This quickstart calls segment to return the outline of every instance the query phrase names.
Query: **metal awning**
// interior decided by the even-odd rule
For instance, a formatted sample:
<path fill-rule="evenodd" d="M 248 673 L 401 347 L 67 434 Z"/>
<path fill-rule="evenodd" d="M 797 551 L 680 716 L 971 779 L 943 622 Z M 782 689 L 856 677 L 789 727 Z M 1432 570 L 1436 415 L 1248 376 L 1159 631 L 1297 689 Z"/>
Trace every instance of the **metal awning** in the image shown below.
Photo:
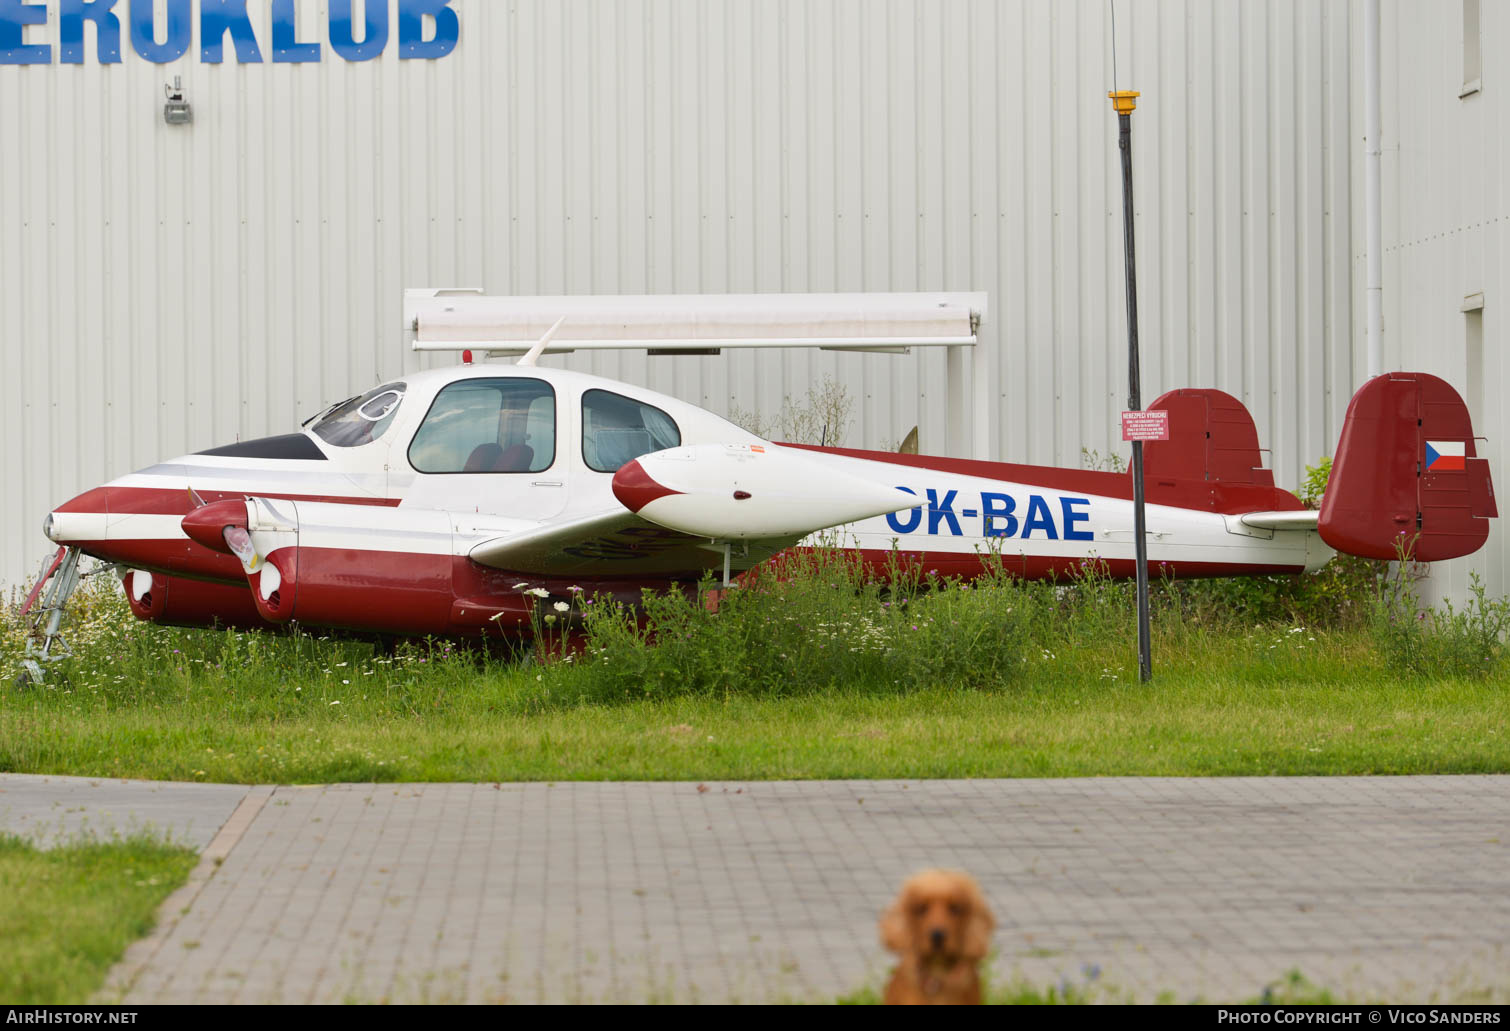
<path fill-rule="evenodd" d="M 496 355 L 525 354 L 560 323 L 550 342 L 550 351 L 646 349 L 665 353 L 716 351 L 725 348 L 791 348 L 798 347 L 900 353 L 913 346 L 974 346 L 987 309 L 986 293 L 891 293 L 507 297 L 483 295 L 480 290 L 412 289 L 405 293 L 404 318 L 415 351 L 475 351 Z"/>

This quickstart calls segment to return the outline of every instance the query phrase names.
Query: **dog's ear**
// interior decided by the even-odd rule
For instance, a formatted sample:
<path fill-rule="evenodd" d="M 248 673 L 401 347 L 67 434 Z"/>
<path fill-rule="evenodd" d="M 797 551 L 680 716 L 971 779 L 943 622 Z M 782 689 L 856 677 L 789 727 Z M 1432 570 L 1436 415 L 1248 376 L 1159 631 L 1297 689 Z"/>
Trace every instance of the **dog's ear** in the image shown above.
<path fill-rule="evenodd" d="M 963 934 L 963 955 L 969 960 L 978 961 L 986 957 L 990 950 L 991 938 L 995 925 L 994 916 L 978 886 L 972 885 L 970 908 Z"/>
<path fill-rule="evenodd" d="M 904 889 L 884 912 L 879 923 L 880 941 L 886 949 L 896 954 L 906 954 L 911 948 L 909 923 L 907 917 L 907 906 L 908 892 Z"/>

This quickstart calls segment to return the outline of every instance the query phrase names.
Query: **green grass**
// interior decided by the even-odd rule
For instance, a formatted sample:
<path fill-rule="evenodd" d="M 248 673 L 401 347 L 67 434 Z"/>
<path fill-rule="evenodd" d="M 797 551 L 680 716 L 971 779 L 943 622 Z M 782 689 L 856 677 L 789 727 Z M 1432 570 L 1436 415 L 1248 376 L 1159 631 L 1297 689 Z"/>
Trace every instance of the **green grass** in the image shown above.
<path fill-rule="evenodd" d="M 196 862 L 195 852 L 145 839 L 84 843 L 43 850 L 14 837 L 0 836 L 0 915 L 0 1001 L 14 1005 L 85 1004 L 101 986 L 108 970 L 130 943 L 151 930 L 155 912 L 162 901 L 185 880 Z"/>
<path fill-rule="evenodd" d="M 165 629 L 132 622 L 118 596 L 102 590 L 86 594 L 71 638 L 79 652 L 42 687 L 0 689 L 0 771 L 252 783 L 485 780 L 1040 777 L 1139 775 L 1510 773 L 1510 698 L 1499 639 L 1432 638 L 1468 658 L 1453 676 L 1394 661 L 1360 603 L 1328 630 L 1304 625 L 1273 606 L 1337 584 L 1232 582 L 1156 593 L 1155 683 L 1138 684 L 1126 585 L 1093 581 L 1058 587 L 1001 581 L 907 592 L 856 582 L 846 570 L 821 566 L 747 591 L 715 616 L 696 603 L 664 598 L 650 607 L 655 639 L 618 615 L 580 604 L 590 642 L 571 662 L 484 660 L 445 644 L 402 648 L 395 658 L 375 658 L 369 645 L 312 638 Z M 14 615 L 0 628 L 0 672 L 20 650 Z M 1348 596 L 1325 595 L 1316 612 L 1347 612 Z"/>
<path fill-rule="evenodd" d="M 1300 671 L 1269 657 L 1263 642 L 1231 644 L 1217 667 L 1190 655 L 1164 664 L 1154 685 L 1053 670 L 1050 659 L 1013 687 L 961 690 L 942 686 L 894 696 L 858 688 L 785 698 L 683 696 L 611 703 L 548 702 L 537 670 L 498 668 L 406 684 L 315 679 L 307 685 L 227 688 L 200 677 L 87 691 L 63 687 L 6 693 L 0 707 L 0 771 L 256 783 L 351 781 L 1021 777 L 1196 775 L 1478 773 L 1510 771 L 1510 694 L 1499 681 L 1398 679 L 1369 668 L 1361 642 L 1341 636 L 1314 642 L 1322 657 Z"/>

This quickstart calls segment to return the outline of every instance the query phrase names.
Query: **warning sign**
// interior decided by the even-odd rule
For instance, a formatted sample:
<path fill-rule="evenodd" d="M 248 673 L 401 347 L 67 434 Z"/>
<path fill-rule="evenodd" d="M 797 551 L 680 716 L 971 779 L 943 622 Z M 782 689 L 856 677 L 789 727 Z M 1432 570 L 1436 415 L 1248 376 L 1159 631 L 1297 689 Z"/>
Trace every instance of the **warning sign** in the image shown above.
<path fill-rule="evenodd" d="M 1122 416 L 1122 441 L 1165 441 L 1169 439 L 1169 413 L 1165 411 L 1123 411 Z"/>

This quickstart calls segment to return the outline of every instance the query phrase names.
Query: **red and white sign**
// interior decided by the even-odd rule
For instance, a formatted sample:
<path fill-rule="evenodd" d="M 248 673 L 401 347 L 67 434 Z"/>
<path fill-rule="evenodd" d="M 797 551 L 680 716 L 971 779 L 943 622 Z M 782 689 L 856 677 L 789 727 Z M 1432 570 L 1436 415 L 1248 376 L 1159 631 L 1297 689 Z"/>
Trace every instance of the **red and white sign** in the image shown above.
<path fill-rule="evenodd" d="M 1165 411 L 1123 411 L 1122 416 L 1122 441 L 1164 441 L 1169 439 L 1169 413 Z"/>

